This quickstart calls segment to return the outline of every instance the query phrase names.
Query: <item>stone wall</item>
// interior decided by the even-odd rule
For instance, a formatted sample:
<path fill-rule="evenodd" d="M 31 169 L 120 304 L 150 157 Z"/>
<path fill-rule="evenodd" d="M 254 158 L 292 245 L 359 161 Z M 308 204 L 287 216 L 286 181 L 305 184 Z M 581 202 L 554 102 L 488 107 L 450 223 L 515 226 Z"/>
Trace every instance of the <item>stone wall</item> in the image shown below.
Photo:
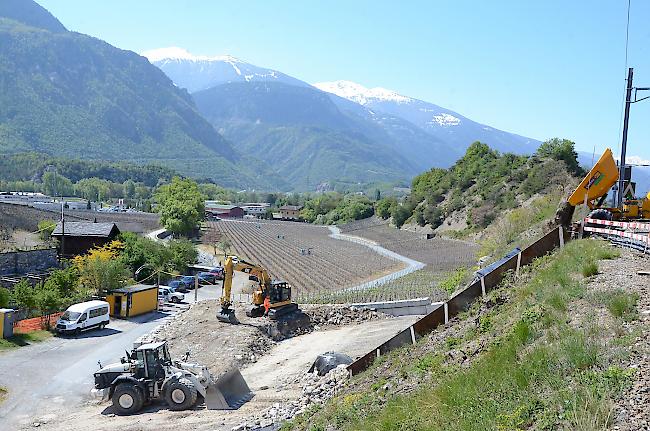
<path fill-rule="evenodd" d="M 52 268 L 57 268 L 59 265 L 57 258 L 57 250 L 53 249 L 48 249 L 24 251 L 17 251 L 2 253 L 0 255 L 0 275 L 21 275 L 29 273 L 37 273 L 44 272 Z"/>

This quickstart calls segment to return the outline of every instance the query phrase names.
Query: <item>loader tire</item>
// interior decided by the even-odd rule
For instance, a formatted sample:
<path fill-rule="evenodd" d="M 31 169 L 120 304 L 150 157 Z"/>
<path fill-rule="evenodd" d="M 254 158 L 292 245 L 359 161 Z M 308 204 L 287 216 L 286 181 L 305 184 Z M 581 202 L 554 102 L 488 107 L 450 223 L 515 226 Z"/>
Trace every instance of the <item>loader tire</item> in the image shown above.
<path fill-rule="evenodd" d="M 165 394 L 165 398 L 170 410 L 176 411 L 189 409 L 197 402 L 197 390 L 191 381 L 184 378 L 182 378 L 169 383 Z"/>
<path fill-rule="evenodd" d="M 113 408 L 118 415 L 130 415 L 140 411 L 144 403 L 144 400 L 140 390 L 133 385 L 128 383 L 122 383 L 117 386 L 113 394 L 112 399 Z"/>

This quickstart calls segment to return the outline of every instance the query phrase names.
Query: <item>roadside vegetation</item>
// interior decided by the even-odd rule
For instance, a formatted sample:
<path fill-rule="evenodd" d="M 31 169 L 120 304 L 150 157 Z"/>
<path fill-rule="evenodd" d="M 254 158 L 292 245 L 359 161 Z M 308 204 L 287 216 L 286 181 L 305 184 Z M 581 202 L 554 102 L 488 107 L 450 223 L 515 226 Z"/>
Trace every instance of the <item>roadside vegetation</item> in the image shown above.
<path fill-rule="evenodd" d="M 0 352 L 5 351 L 43 341 L 52 337 L 52 333 L 46 330 L 40 330 L 38 331 L 34 331 L 27 333 L 16 333 L 11 338 L 5 339 L 0 338 Z M 0 404 L 2 401 L 4 396 L 6 396 L 6 390 L 0 386 Z"/>
<path fill-rule="evenodd" d="M 66 263 L 64 268 L 53 271 L 43 283 L 32 285 L 25 278 L 12 287 L 11 293 L 6 289 L 0 288 L 0 306 L 10 306 L 25 313 L 27 317 L 42 317 L 42 327 L 49 329 L 53 323 L 50 319 L 52 314 L 63 310 L 72 304 L 95 298 L 104 298 L 109 291 L 133 283 L 137 280 L 153 284 L 159 278 L 164 282 L 174 274 L 181 273 L 187 265 L 196 262 L 197 253 L 192 243 L 187 240 L 171 240 L 167 246 L 131 233 L 122 233 L 119 239 L 102 247 L 91 249 L 86 255 L 78 256 Z"/>
<path fill-rule="evenodd" d="M 498 289 L 478 301 L 466 312 L 412 346 L 402 348 L 383 356 L 366 372 L 352 379 L 345 390 L 323 406 L 316 406 L 283 426 L 283 430 L 478 430 L 568 429 L 591 430 L 608 428 L 612 420 L 612 402 L 629 385 L 634 371 L 623 366 L 626 349 L 634 337 L 613 338 L 622 331 L 621 319 L 635 319 L 635 296 L 624 292 L 602 294 L 586 291 L 585 286 L 589 279 L 582 276 L 583 268 L 592 262 L 617 257 L 617 252 L 601 241 L 576 240 L 553 254 L 539 259 L 524 270 L 518 280 L 508 276 Z"/>

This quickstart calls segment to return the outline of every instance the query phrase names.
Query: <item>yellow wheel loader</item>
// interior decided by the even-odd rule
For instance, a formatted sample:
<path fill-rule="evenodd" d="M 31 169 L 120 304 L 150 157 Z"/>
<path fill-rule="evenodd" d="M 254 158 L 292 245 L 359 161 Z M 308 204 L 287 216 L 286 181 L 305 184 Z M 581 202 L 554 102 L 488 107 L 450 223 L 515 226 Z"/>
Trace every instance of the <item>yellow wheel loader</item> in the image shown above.
<path fill-rule="evenodd" d="M 608 148 L 566 201 L 561 204 L 556 213 L 555 220 L 556 225 L 570 226 L 576 206 L 584 203 L 591 211 L 588 217 L 603 220 L 619 220 L 624 221 L 631 220 L 650 219 L 650 193 L 644 198 L 639 199 L 629 196 L 624 198 L 622 207 L 611 207 L 603 206 L 609 191 L 619 181 L 619 172 L 611 150 Z"/>

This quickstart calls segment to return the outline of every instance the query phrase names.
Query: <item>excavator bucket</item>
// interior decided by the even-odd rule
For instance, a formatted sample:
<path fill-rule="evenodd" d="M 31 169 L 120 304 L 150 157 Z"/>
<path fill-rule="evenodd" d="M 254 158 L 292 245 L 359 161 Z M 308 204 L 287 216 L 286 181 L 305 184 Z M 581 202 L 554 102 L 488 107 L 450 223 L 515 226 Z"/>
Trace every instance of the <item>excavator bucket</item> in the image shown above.
<path fill-rule="evenodd" d="M 225 373 L 213 384 L 206 389 L 205 403 L 207 408 L 213 410 L 232 410 L 237 409 L 252 398 L 254 395 L 238 369 L 236 368 Z"/>
<path fill-rule="evenodd" d="M 238 324 L 239 322 L 235 315 L 234 310 L 220 310 L 217 314 L 217 319 L 222 322 L 227 323 L 234 324 Z"/>

